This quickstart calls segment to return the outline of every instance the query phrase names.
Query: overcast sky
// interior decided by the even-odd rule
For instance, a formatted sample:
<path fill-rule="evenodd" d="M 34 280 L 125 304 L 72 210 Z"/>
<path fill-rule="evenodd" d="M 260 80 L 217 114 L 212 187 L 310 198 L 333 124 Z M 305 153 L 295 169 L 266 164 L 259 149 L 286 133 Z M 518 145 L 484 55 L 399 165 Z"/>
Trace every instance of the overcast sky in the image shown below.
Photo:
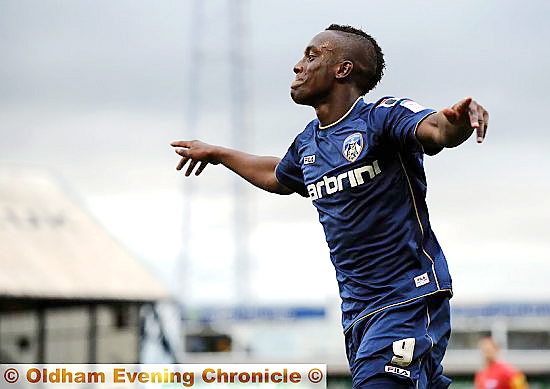
<path fill-rule="evenodd" d="M 446 253 L 454 277 L 456 301 L 550 297 L 547 275 L 550 270 L 550 136 L 547 122 L 550 58 L 548 41 L 550 5 L 547 1 L 343 1 L 259 1 L 244 3 L 242 47 L 245 61 L 241 73 L 248 95 L 245 105 L 252 125 L 250 132 L 239 138 L 231 134 L 232 77 L 230 64 L 233 42 L 230 33 L 235 1 L 203 1 L 203 14 L 193 12 L 192 1 L 52 1 L 0 0 L 0 163 L 9 166 L 21 165 L 52 170 L 82 199 L 97 219 L 173 288 L 195 302 L 235 301 L 232 193 L 235 183 L 222 167 L 209 167 L 199 179 L 184 180 L 174 169 L 178 160 L 169 146 L 170 140 L 194 137 L 229 146 L 246 144 L 250 152 L 282 156 L 295 135 L 314 117 L 311 108 L 294 105 L 289 96 L 292 68 L 312 36 L 333 22 L 358 26 L 375 36 L 385 52 L 387 69 L 381 84 L 368 97 L 374 100 L 383 95 L 407 96 L 437 110 L 471 94 L 490 110 L 491 122 L 486 143 L 477 146 L 474 141 L 426 160 L 429 187 L 428 202 L 433 227 Z M 246 188 L 252 219 L 250 240 L 252 292 L 255 301 L 318 302 L 337 301 L 337 289 L 322 231 L 311 203 L 297 196 L 279 197 Z M 191 205 L 189 253 L 192 262 L 182 268 L 176 262 L 182 251 L 185 203 Z M 185 197 L 182 186 L 193 185 L 195 195 Z M 196 127 L 189 128 L 190 112 L 197 116 Z M 198 52 L 193 51 L 193 39 L 203 48 Z"/>

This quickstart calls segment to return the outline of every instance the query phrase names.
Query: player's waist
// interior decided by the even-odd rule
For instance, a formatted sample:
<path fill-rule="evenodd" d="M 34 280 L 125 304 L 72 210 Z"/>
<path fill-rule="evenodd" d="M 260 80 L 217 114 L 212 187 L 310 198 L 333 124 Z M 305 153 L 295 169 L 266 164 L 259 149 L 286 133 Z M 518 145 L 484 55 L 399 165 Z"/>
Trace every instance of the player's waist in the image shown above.
<path fill-rule="evenodd" d="M 370 306 L 359 311 L 351 312 L 345 312 L 345 302 L 343 302 L 342 307 L 343 311 L 342 322 L 344 334 L 346 334 L 354 325 L 363 320 L 367 320 L 376 314 L 392 308 L 407 304 L 419 299 L 440 293 L 448 294 L 449 298 L 453 295 L 451 286 L 449 284 L 448 287 L 437 289 L 417 295 L 410 296 L 401 300 L 388 302 L 385 304 L 380 304 L 376 306 Z"/>

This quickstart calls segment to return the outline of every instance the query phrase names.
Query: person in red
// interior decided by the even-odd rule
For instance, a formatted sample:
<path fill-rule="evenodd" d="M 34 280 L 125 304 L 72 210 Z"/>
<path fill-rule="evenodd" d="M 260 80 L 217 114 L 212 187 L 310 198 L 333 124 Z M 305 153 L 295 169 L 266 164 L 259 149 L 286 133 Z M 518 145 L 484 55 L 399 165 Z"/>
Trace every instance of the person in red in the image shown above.
<path fill-rule="evenodd" d="M 483 337 L 479 343 L 479 347 L 485 359 L 485 367 L 477 372 L 475 376 L 475 389 L 528 389 L 528 384 L 524 374 L 509 364 L 498 359 L 500 349 L 495 340 L 490 337 Z"/>

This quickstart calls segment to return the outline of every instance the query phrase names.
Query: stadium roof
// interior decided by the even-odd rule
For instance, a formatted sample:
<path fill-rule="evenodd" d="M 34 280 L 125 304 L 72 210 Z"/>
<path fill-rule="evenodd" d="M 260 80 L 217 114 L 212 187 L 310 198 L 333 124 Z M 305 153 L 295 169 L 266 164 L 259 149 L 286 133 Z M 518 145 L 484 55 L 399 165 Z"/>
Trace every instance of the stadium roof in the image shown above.
<path fill-rule="evenodd" d="M 0 299 L 8 299 L 112 301 L 152 301 L 168 297 L 168 292 L 158 280 L 112 237 L 47 173 L 23 168 L 10 169 L 0 168 L 0 269 Z"/>

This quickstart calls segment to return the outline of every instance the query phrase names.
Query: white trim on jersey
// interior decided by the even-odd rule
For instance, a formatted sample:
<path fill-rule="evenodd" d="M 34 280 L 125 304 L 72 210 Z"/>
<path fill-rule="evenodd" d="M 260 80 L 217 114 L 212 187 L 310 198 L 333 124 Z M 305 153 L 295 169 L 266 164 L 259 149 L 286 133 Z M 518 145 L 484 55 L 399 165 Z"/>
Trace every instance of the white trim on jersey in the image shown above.
<path fill-rule="evenodd" d="M 426 252 L 423 241 L 424 239 L 424 229 L 421 222 L 415 199 L 414 194 L 410 180 L 405 167 L 403 163 L 402 158 L 400 153 L 398 153 L 399 160 L 401 164 L 402 168 L 408 184 L 410 194 L 418 223 L 421 233 L 421 240 L 420 244 L 423 252 L 428 258 L 432 264 L 432 270 L 438 291 L 440 287 L 438 279 L 435 268 L 435 262 L 431 256 Z"/>
<path fill-rule="evenodd" d="M 348 116 L 359 101 L 364 96 L 360 96 L 353 104 L 349 109 L 341 118 L 336 121 L 325 126 L 321 126 L 320 123 L 318 129 L 322 130 L 326 129 L 335 125 L 336 125 L 342 121 Z"/>

